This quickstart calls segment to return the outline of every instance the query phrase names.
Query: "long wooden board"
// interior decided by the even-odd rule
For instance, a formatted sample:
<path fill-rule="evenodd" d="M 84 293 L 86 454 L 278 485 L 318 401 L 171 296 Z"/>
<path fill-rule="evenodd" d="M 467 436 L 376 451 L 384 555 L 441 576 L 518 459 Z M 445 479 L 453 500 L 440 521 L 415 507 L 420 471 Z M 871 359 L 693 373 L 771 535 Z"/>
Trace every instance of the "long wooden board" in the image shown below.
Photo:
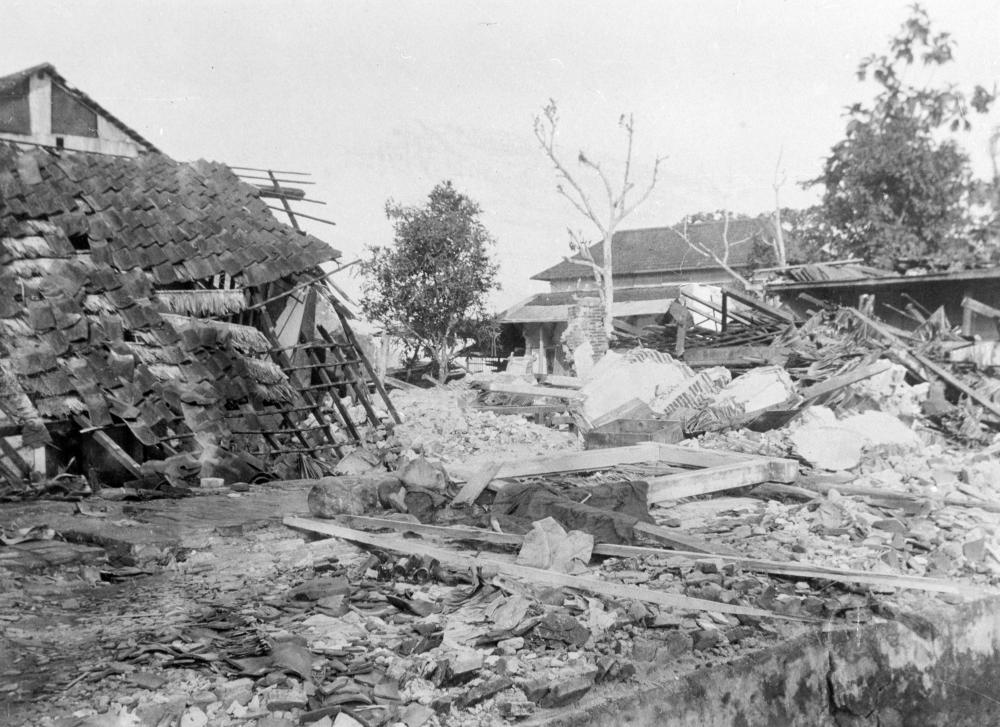
<path fill-rule="evenodd" d="M 489 392 L 512 394 L 535 397 L 552 397 L 570 400 L 581 400 L 585 398 L 585 394 L 573 389 L 536 386 L 528 384 L 497 382 L 491 382 L 488 387 Z"/>
<path fill-rule="evenodd" d="M 620 464 L 631 464 L 643 462 L 653 462 L 659 459 L 659 446 L 651 443 L 646 443 L 628 447 L 572 452 L 527 459 L 503 462 L 496 476 L 501 479 L 567 472 L 592 470 L 613 467 Z"/>
<path fill-rule="evenodd" d="M 297 517 L 286 517 L 282 520 L 287 527 L 322 534 L 406 554 L 415 554 L 433 558 L 444 564 L 460 568 L 477 569 L 487 565 L 501 574 L 537 583 L 573 588 L 618 600 L 636 600 L 669 608 L 697 611 L 705 611 L 764 618 L 775 618 L 797 621 L 812 620 L 780 615 L 761 609 L 694 598 L 632 585 L 610 582 L 519 565 L 481 555 L 472 557 L 430 545 L 425 542 L 372 534 L 337 525 L 331 522 Z"/>
<path fill-rule="evenodd" d="M 453 499 L 451 505 L 463 505 L 473 503 L 486 488 L 494 478 L 501 467 L 503 463 L 495 462 L 490 462 L 481 469 L 472 475 Z"/>
<path fill-rule="evenodd" d="M 753 558 L 735 554 L 707 554 L 700 552 L 600 543 L 596 543 L 592 552 L 597 555 L 620 557 L 673 557 L 693 562 L 707 558 L 733 564 L 746 571 L 798 577 L 806 577 L 846 583 L 856 583 L 971 596 L 981 593 L 981 589 L 941 579 L 880 573 L 824 566 L 802 562 L 786 562 Z M 500 533 L 481 529 L 437 526 L 391 519 L 360 516 L 341 516 L 336 520 L 358 528 L 392 529 L 398 532 L 408 532 L 451 540 L 468 540 L 508 546 L 521 546 L 523 535 Z"/>
<path fill-rule="evenodd" d="M 648 478 L 649 487 L 648 500 L 650 504 L 662 503 L 687 497 L 712 493 L 762 483 L 771 479 L 771 463 L 766 461 L 757 461 L 741 462 L 657 477 Z"/>

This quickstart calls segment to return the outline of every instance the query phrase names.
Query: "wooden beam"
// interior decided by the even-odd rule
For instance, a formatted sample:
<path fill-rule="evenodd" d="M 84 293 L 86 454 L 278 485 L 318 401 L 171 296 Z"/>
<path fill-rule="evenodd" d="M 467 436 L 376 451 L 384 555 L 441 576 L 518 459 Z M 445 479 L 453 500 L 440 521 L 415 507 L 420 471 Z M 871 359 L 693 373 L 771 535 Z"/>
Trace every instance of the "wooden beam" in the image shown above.
<path fill-rule="evenodd" d="M 617 557 L 642 557 L 651 556 L 684 558 L 692 561 L 710 559 L 734 564 L 743 570 L 799 578 L 812 578 L 847 583 L 856 583 L 952 594 L 962 596 L 973 596 L 985 593 L 983 589 L 955 582 L 916 576 L 909 576 L 829 567 L 799 562 L 786 562 L 727 555 L 710 556 L 697 552 L 670 551 L 648 547 L 608 544 L 594 545 L 592 553 Z"/>
<path fill-rule="evenodd" d="M 733 564 L 746 571 L 801 578 L 812 578 L 847 583 L 857 583 L 963 595 L 976 595 L 981 589 L 946 580 L 897 574 L 873 573 L 866 571 L 831 567 L 803 562 L 786 562 L 748 557 L 733 553 L 708 555 L 699 551 L 666 550 L 658 548 L 601 543 L 596 543 L 592 552 L 596 555 L 616 557 L 640 557 L 676 558 L 693 562 L 707 558 Z M 339 516 L 337 520 L 355 528 L 389 529 L 399 532 L 415 533 L 450 540 L 461 540 L 482 542 L 498 545 L 518 547 L 523 543 L 524 535 L 499 533 L 480 529 L 426 525 L 422 523 L 362 516 Z"/>
<path fill-rule="evenodd" d="M 475 405 L 467 407 L 471 410 L 478 411 L 489 411 L 497 414 L 520 415 L 531 415 L 553 413 L 565 413 L 568 409 L 567 404 L 553 404 L 551 405 L 511 406 L 501 405 L 489 406 Z"/>
<path fill-rule="evenodd" d="M 490 392 L 511 394 L 534 397 L 552 397 L 573 400 L 581 400 L 585 398 L 584 394 L 576 390 L 531 385 L 526 383 L 522 384 L 513 382 L 491 382 L 487 388 Z"/>
<path fill-rule="evenodd" d="M 694 448 L 668 444 L 656 444 L 659 453 L 658 460 L 665 464 L 695 467 L 719 467 L 750 462 L 763 461 L 768 464 L 769 474 L 768 480 L 786 483 L 795 481 L 798 475 L 798 464 L 795 460 L 755 455 Z"/>
<path fill-rule="evenodd" d="M 540 376 L 541 382 L 549 386 L 560 388 L 578 389 L 582 387 L 583 381 L 578 377 L 557 375 L 553 374 L 544 374 Z"/>
<path fill-rule="evenodd" d="M 963 309 L 968 310 L 979 315 L 995 319 L 1000 319 L 1000 309 L 988 305 L 980 302 L 966 295 L 962 302 Z"/>
<path fill-rule="evenodd" d="M 633 526 L 634 530 L 666 544 L 673 548 L 682 549 L 701 553 L 703 555 L 721 555 L 726 554 L 733 555 L 737 552 L 729 547 L 721 544 L 709 543 L 699 538 L 658 525 L 641 521 L 637 521 Z"/>
<path fill-rule="evenodd" d="M 0 450 L 23 475 L 27 476 L 31 473 L 33 468 L 23 459 L 17 449 L 8 442 L 5 437 L 0 436 Z"/>
<path fill-rule="evenodd" d="M 925 375 L 918 368 L 913 365 L 914 361 L 920 366 L 937 376 L 953 388 L 964 394 L 995 416 L 1000 418 L 1000 406 L 960 380 L 942 366 L 909 348 L 901 339 L 890 331 L 882 324 L 871 319 L 855 309 L 851 309 L 856 317 L 875 331 L 886 340 L 894 344 L 896 348 L 890 349 L 890 354 L 898 358 L 902 364 L 925 379 Z"/>
<path fill-rule="evenodd" d="M 637 586 L 605 581 L 519 565 L 481 555 L 473 557 L 429 545 L 424 542 L 371 534 L 319 520 L 287 516 L 282 520 L 286 526 L 305 531 L 323 534 L 374 547 L 407 554 L 416 554 L 435 559 L 447 566 L 475 570 L 487 566 L 501 574 L 540 584 L 572 588 L 618 600 L 636 600 L 661 606 L 686 610 L 714 612 L 765 618 L 777 618 L 796 621 L 813 620 L 780 615 L 761 609 L 694 598 Z"/>
<path fill-rule="evenodd" d="M 451 505 L 467 505 L 472 504 L 487 487 L 502 467 L 502 463 L 498 462 L 489 462 L 485 466 L 470 477 L 459 492 L 452 501 Z"/>
<path fill-rule="evenodd" d="M 657 477 L 647 478 L 649 484 L 648 503 L 654 504 L 731 489 L 758 484 L 771 479 L 771 464 L 766 460 L 757 460 L 737 463 Z"/>
<path fill-rule="evenodd" d="M 724 296 L 730 297 L 747 306 L 772 317 L 776 318 L 791 324 L 798 322 L 797 316 L 793 313 L 776 307 L 746 295 L 729 287 L 723 287 Z"/>
<path fill-rule="evenodd" d="M 659 458 L 659 445 L 646 443 L 627 447 L 566 453 L 529 459 L 508 461 L 503 463 L 496 477 L 503 479 L 563 472 L 583 471 L 609 468 L 621 464 L 631 464 L 643 462 L 656 462 Z"/>
<path fill-rule="evenodd" d="M 114 441 L 110 437 L 106 432 L 100 430 L 96 430 L 91 433 L 94 440 L 105 449 L 114 460 L 120 464 L 134 476 L 137 478 L 141 477 L 141 472 L 139 464 L 119 445 Z"/>
<path fill-rule="evenodd" d="M 804 389 L 801 393 L 804 403 L 837 391 L 853 384 L 882 373 L 891 368 L 891 363 L 887 361 L 879 361 L 866 366 L 858 366 L 851 370 Z"/>

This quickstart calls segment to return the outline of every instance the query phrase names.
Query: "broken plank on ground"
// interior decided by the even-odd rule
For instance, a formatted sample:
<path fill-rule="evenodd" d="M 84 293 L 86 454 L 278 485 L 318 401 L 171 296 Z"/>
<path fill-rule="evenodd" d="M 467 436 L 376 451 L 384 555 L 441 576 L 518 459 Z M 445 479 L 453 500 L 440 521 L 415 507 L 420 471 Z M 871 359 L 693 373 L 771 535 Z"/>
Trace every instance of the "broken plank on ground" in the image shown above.
<path fill-rule="evenodd" d="M 732 553 L 709 553 L 602 543 L 595 543 L 592 552 L 596 555 L 619 557 L 674 557 L 687 559 L 693 562 L 708 558 L 735 565 L 746 571 L 803 578 L 814 578 L 838 582 L 867 584 L 968 596 L 979 594 L 980 589 L 941 579 L 864 571 L 823 566 L 801 562 L 786 562 L 755 558 Z M 451 540 L 465 540 L 483 542 L 496 545 L 519 546 L 523 543 L 524 535 L 502 533 L 474 528 L 428 525 L 416 522 L 361 516 L 340 516 L 336 520 L 360 528 L 390 529 L 400 532 L 408 532 Z"/>
<path fill-rule="evenodd" d="M 283 521 L 287 526 L 304 531 L 323 534 L 370 546 L 407 554 L 415 554 L 437 559 L 440 563 L 454 567 L 473 569 L 488 566 L 500 574 L 550 586 L 562 586 L 621 600 L 636 600 L 669 608 L 801 621 L 809 619 L 781 615 L 761 609 L 694 598 L 627 584 L 608 582 L 515 564 L 481 555 L 473 557 L 429 545 L 425 542 L 376 535 L 318 520 L 296 517 L 285 517 Z"/>
<path fill-rule="evenodd" d="M 501 462 L 489 462 L 482 469 L 476 472 L 467 480 L 465 484 L 452 501 L 452 505 L 472 504 L 487 487 L 494 478 L 502 466 Z"/>
<path fill-rule="evenodd" d="M 767 459 L 729 464 L 656 477 L 646 478 L 649 484 L 648 503 L 653 504 L 758 484 L 772 479 L 772 465 Z"/>
<path fill-rule="evenodd" d="M 525 383 L 495 381 L 490 383 L 488 387 L 489 392 L 535 397 L 551 397 L 572 400 L 581 400 L 585 398 L 585 394 L 573 389 L 538 386 Z"/>

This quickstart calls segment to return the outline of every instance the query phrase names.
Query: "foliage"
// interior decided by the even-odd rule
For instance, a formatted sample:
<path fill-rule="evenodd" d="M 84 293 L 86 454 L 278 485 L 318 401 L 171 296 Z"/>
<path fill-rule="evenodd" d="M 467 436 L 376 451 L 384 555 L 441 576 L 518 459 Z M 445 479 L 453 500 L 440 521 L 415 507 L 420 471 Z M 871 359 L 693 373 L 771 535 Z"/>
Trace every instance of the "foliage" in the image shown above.
<path fill-rule="evenodd" d="M 906 81 L 907 70 L 919 62 L 922 66 L 944 66 L 952 60 L 955 44 L 948 33 L 933 33 L 926 11 L 914 4 L 910 17 L 890 42 L 888 53 L 864 58 L 858 69 L 859 80 L 873 79 L 879 88 L 872 105 L 855 104 L 849 108 L 845 138 L 834 146 L 818 178 L 807 183 L 825 187 L 822 208 L 824 226 L 832 233 L 828 246 L 837 256 L 855 256 L 885 268 L 904 268 L 919 262 L 938 266 L 971 261 L 977 252 L 968 237 L 973 223 L 970 211 L 971 175 L 968 158 L 953 139 L 941 135 L 970 128 L 970 111 L 985 113 L 996 96 L 979 85 L 968 96 L 953 85 L 936 88 L 921 87 Z"/>
<path fill-rule="evenodd" d="M 490 320 L 485 308 L 488 292 L 500 288 L 497 281 L 498 265 L 490 258 L 495 242 L 480 220 L 481 209 L 477 203 L 455 189 L 449 180 L 435 186 L 424 206 L 403 206 L 389 199 L 384 211 L 396 230 L 393 247 L 369 247 L 369 256 L 362 266 L 364 281 L 363 311 L 369 319 L 383 324 L 389 332 L 403 339 L 411 350 L 425 349 L 437 365 L 439 380 L 443 381 L 455 349 L 481 322 Z"/>

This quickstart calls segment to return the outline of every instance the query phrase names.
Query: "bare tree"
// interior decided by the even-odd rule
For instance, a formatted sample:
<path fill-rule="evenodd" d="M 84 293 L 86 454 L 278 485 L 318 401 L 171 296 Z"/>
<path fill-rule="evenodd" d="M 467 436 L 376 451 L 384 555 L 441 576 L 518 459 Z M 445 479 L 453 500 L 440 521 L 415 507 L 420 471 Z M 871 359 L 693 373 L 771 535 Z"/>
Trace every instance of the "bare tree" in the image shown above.
<path fill-rule="evenodd" d="M 570 232 L 570 247 L 579 257 L 564 257 L 569 262 L 587 267 L 594 273 L 605 314 L 604 324 L 607 337 L 611 337 L 613 329 L 612 307 L 614 298 L 612 239 L 620 223 L 650 196 L 657 182 L 659 166 L 664 157 L 656 157 L 649 184 L 630 201 L 630 194 L 636 191 L 632 176 L 632 159 L 634 132 L 634 119 L 632 114 L 622 114 L 618 122 L 626 136 L 626 150 L 624 172 L 620 187 L 615 186 L 600 164 L 590 159 L 582 150 L 578 153 L 577 162 L 586 169 L 596 174 L 603 186 L 606 196 L 606 212 L 603 204 L 598 207 L 559 157 L 555 147 L 555 140 L 558 124 L 558 113 L 555 101 L 551 99 L 534 121 L 534 133 L 542 148 L 555 167 L 559 181 L 555 189 L 573 205 L 576 210 L 593 224 L 599 232 L 602 240 L 602 261 L 598 264 L 581 236 Z"/>
<path fill-rule="evenodd" d="M 723 224 L 722 247 L 721 252 L 711 245 L 692 238 L 687 232 L 688 222 L 685 220 L 679 233 L 691 250 L 704 257 L 710 259 L 745 288 L 750 288 L 750 282 L 731 265 L 729 261 L 733 248 L 742 244 L 751 244 L 756 238 L 756 233 L 737 240 L 729 240 L 729 230 L 730 216 L 728 210 L 723 210 Z"/>
<path fill-rule="evenodd" d="M 787 253 L 784 238 L 782 224 L 780 198 L 780 189 L 787 180 L 787 175 L 785 171 L 780 169 L 783 155 L 783 147 L 780 147 L 777 160 L 772 185 L 775 198 L 775 207 L 774 218 L 775 232 L 774 245 L 777 261 L 777 265 L 784 267 L 787 263 Z"/>

